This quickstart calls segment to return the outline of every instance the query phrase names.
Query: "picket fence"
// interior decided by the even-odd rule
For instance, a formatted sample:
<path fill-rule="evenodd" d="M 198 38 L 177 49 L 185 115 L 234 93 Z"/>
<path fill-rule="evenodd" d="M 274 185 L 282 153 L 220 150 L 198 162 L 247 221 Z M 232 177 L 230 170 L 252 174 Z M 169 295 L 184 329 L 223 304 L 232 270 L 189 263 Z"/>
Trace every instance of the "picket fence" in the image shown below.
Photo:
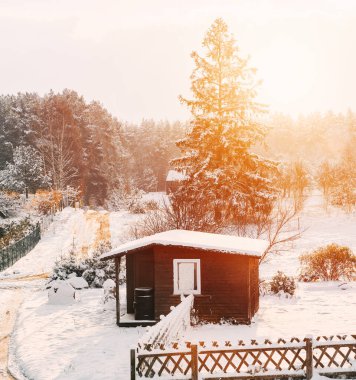
<path fill-rule="evenodd" d="M 334 376 L 339 375 L 356 377 L 356 335 L 337 335 L 335 336 L 320 336 L 314 339 L 310 337 L 302 339 L 296 337 L 289 339 L 279 339 L 274 342 L 268 339 L 261 342 L 254 340 L 247 342 L 241 340 L 235 344 L 229 340 L 223 343 L 213 342 L 208 346 L 203 340 L 196 345 L 186 341 L 184 345 L 177 342 L 165 345 L 159 343 L 148 346 L 143 350 L 138 348 L 131 351 L 131 380 L 139 378 L 174 379 L 190 379 L 194 380 L 203 379 L 261 379 L 302 378 L 311 379 L 315 370 L 322 375 Z"/>

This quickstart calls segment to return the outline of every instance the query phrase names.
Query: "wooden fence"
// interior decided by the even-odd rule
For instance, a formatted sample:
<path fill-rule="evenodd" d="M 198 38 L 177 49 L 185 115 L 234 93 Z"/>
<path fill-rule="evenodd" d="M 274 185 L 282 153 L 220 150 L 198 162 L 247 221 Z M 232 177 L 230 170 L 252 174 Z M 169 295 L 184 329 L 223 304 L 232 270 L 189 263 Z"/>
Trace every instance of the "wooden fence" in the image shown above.
<path fill-rule="evenodd" d="M 183 335 L 188 327 L 190 327 L 191 311 L 193 305 L 194 299 L 193 295 L 189 295 L 186 297 L 182 296 L 181 301 L 176 307 L 172 306 L 169 314 L 165 316 L 161 316 L 161 320 L 153 326 L 148 328 L 147 332 L 141 338 L 138 343 L 138 348 L 144 350 L 147 348 L 149 349 L 157 344 L 162 345 L 168 344 Z"/>
<path fill-rule="evenodd" d="M 0 271 L 4 270 L 14 264 L 18 260 L 25 255 L 36 246 L 41 237 L 41 232 L 39 223 L 37 224 L 33 231 L 27 235 L 23 238 L 17 241 L 11 245 L 0 250 Z"/>
<path fill-rule="evenodd" d="M 131 380 L 139 378 L 151 378 L 190 379 L 194 380 L 203 379 L 261 379 L 302 378 L 311 379 L 314 370 L 323 375 L 347 375 L 356 376 L 356 335 L 321 336 L 314 339 L 308 337 L 303 339 L 293 338 L 289 340 L 279 339 L 275 342 L 268 340 L 261 342 L 254 340 L 250 342 L 239 341 L 234 345 L 230 340 L 223 343 L 213 342 L 209 346 L 202 342 L 194 345 L 187 341 L 184 346 L 176 342 L 166 345 L 159 344 L 148 346 L 143 350 L 139 348 L 131 350 Z"/>

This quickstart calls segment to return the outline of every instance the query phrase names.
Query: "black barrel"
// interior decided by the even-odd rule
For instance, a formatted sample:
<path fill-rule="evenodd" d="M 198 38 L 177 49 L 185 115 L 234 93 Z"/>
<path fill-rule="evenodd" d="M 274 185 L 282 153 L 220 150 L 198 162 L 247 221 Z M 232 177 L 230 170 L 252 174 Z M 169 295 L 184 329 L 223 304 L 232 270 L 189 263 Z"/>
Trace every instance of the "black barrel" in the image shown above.
<path fill-rule="evenodd" d="M 135 320 L 154 320 L 154 297 L 153 288 L 145 287 L 141 287 L 139 288 L 135 288 L 134 295 Z"/>

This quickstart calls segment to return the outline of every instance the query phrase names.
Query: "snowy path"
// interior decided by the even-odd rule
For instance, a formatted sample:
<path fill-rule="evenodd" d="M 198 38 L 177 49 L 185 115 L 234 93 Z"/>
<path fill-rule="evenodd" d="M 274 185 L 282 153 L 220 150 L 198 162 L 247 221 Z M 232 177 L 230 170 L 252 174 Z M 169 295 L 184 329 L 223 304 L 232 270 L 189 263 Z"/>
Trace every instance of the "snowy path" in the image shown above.
<path fill-rule="evenodd" d="M 89 249 L 95 247 L 101 239 L 110 239 L 109 214 L 105 212 L 75 210 L 71 208 L 67 208 L 55 216 L 54 221 L 51 225 L 35 248 L 11 267 L 0 273 L 0 380 L 12 379 L 8 369 L 8 349 L 10 338 L 15 322 L 18 310 L 23 300 L 29 298 L 32 293 L 43 289 L 44 283 L 52 271 L 53 265 L 58 258 L 66 253 L 74 246 L 85 256 Z"/>
<path fill-rule="evenodd" d="M 68 363 L 54 364 L 59 359 L 55 349 L 71 352 L 76 347 L 76 355 L 81 373 L 88 373 L 84 378 L 90 378 L 91 373 L 96 373 L 100 379 L 106 377 L 100 373 L 100 368 L 91 368 L 87 363 L 89 351 L 95 351 L 95 357 L 104 360 L 100 345 L 89 343 L 85 337 L 93 335 L 93 341 L 97 340 L 99 330 L 105 341 L 110 343 L 108 349 L 115 358 L 116 365 L 112 372 L 117 379 L 126 378 L 129 370 L 127 354 L 131 345 L 137 341 L 141 329 L 117 329 L 114 312 L 103 312 L 100 303 L 100 291 L 84 292 L 82 301 L 64 311 L 61 307 L 52 306 L 52 313 L 37 313 L 37 307 L 47 308 L 47 292 L 42 290 L 45 280 L 52 269 L 56 259 L 74 247 L 80 255 L 85 256 L 91 248 L 95 248 L 102 240 L 111 240 L 114 247 L 125 240 L 130 227 L 140 216 L 122 212 L 114 213 L 65 209 L 61 214 L 57 215 L 54 222 L 36 247 L 26 256 L 0 274 L 0 331 L 7 331 L 2 341 L 0 361 L 0 380 L 11 379 L 7 367 L 9 337 L 14 326 L 17 310 L 21 309 L 14 329 L 22 331 L 24 325 L 28 326 L 28 334 L 25 339 L 22 335 L 15 332 L 12 339 L 15 343 L 11 357 L 16 361 L 14 368 L 34 379 L 52 379 L 57 370 L 58 374 L 55 378 L 71 378 L 70 372 L 75 372 L 71 356 L 63 355 L 63 361 L 67 356 Z M 40 361 L 40 368 L 33 372 L 26 367 L 27 360 L 38 361 L 38 353 L 42 342 L 41 353 L 47 350 L 49 366 L 45 365 Z M 117 350 L 117 341 L 123 350 Z M 49 372 L 42 376 L 42 372 L 47 370 L 48 366 Z M 11 324 L 8 317 L 11 316 Z M 24 299 L 24 304 L 20 306 Z"/>
<path fill-rule="evenodd" d="M 0 306 L 0 373 L 0 380 L 5 380 L 14 379 L 8 371 L 8 348 L 10 339 L 10 335 L 13 329 L 15 322 L 17 311 L 23 299 L 23 293 L 21 289 L 10 289 L 6 290 L 2 298 L 3 303 Z"/>
<path fill-rule="evenodd" d="M 81 292 L 81 301 L 71 305 L 48 305 L 47 300 L 47 295 L 45 291 L 33 293 L 21 307 L 13 339 L 15 349 L 14 354 L 21 371 L 29 378 L 37 380 L 70 380 L 76 379 L 125 380 L 129 378 L 130 368 L 129 348 L 134 345 L 145 330 L 144 328 L 120 328 L 116 327 L 115 311 L 104 311 L 101 301 L 103 289 L 89 289 Z"/>

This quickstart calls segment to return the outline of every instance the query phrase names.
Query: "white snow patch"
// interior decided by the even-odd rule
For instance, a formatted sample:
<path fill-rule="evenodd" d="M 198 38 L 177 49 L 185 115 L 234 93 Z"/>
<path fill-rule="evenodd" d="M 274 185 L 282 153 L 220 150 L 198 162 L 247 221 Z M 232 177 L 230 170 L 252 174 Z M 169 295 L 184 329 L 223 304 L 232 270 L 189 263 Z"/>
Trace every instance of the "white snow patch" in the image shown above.
<path fill-rule="evenodd" d="M 166 180 L 167 182 L 172 181 L 182 181 L 188 178 L 187 177 L 184 173 L 183 173 L 176 170 L 169 170 L 168 174 L 167 175 Z"/>
<path fill-rule="evenodd" d="M 65 281 L 57 280 L 58 281 L 53 281 L 49 290 L 48 291 L 48 302 L 51 304 L 60 305 L 71 304 L 75 302 L 76 301 L 75 296 L 75 290 L 70 284 Z"/>
<path fill-rule="evenodd" d="M 214 340 L 221 341 L 230 340 L 236 342 L 240 340 L 271 338 L 305 337 L 309 333 L 315 337 L 321 335 L 352 334 L 355 326 L 356 294 L 356 282 L 351 282 L 346 290 L 340 289 L 338 282 L 328 282 L 324 283 L 299 283 L 295 298 L 281 298 L 277 296 L 268 296 L 260 297 L 260 308 L 251 325 L 232 325 L 226 324 L 218 325 L 208 324 L 195 327 L 182 339 L 186 341 L 202 341 L 210 342 Z"/>
<path fill-rule="evenodd" d="M 73 288 L 78 290 L 80 289 L 84 289 L 89 287 L 89 286 L 86 280 L 82 277 L 70 277 L 67 281 Z"/>
<path fill-rule="evenodd" d="M 20 309 L 15 331 L 12 337 L 12 351 L 10 357 L 17 362 L 18 367 L 25 376 L 30 379 L 43 380 L 54 379 L 59 380 L 78 379 L 125 380 L 129 378 L 130 370 L 130 348 L 136 344 L 141 335 L 145 332 L 145 328 L 117 328 L 114 310 L 103 311 L 101 301 L 102 289 L 89 289 L 81 292 L 81 302 L 65 306 L 48 304 L 46 292 L 36 292 L 27 298 Z"/>
<path fill-rule="evenodd" d="M 103 284 L 103 288 L 106 290 L 110 290 L 115 288 L 116 286 L 115 282 L 111 279 L 107 279 Z"/>

